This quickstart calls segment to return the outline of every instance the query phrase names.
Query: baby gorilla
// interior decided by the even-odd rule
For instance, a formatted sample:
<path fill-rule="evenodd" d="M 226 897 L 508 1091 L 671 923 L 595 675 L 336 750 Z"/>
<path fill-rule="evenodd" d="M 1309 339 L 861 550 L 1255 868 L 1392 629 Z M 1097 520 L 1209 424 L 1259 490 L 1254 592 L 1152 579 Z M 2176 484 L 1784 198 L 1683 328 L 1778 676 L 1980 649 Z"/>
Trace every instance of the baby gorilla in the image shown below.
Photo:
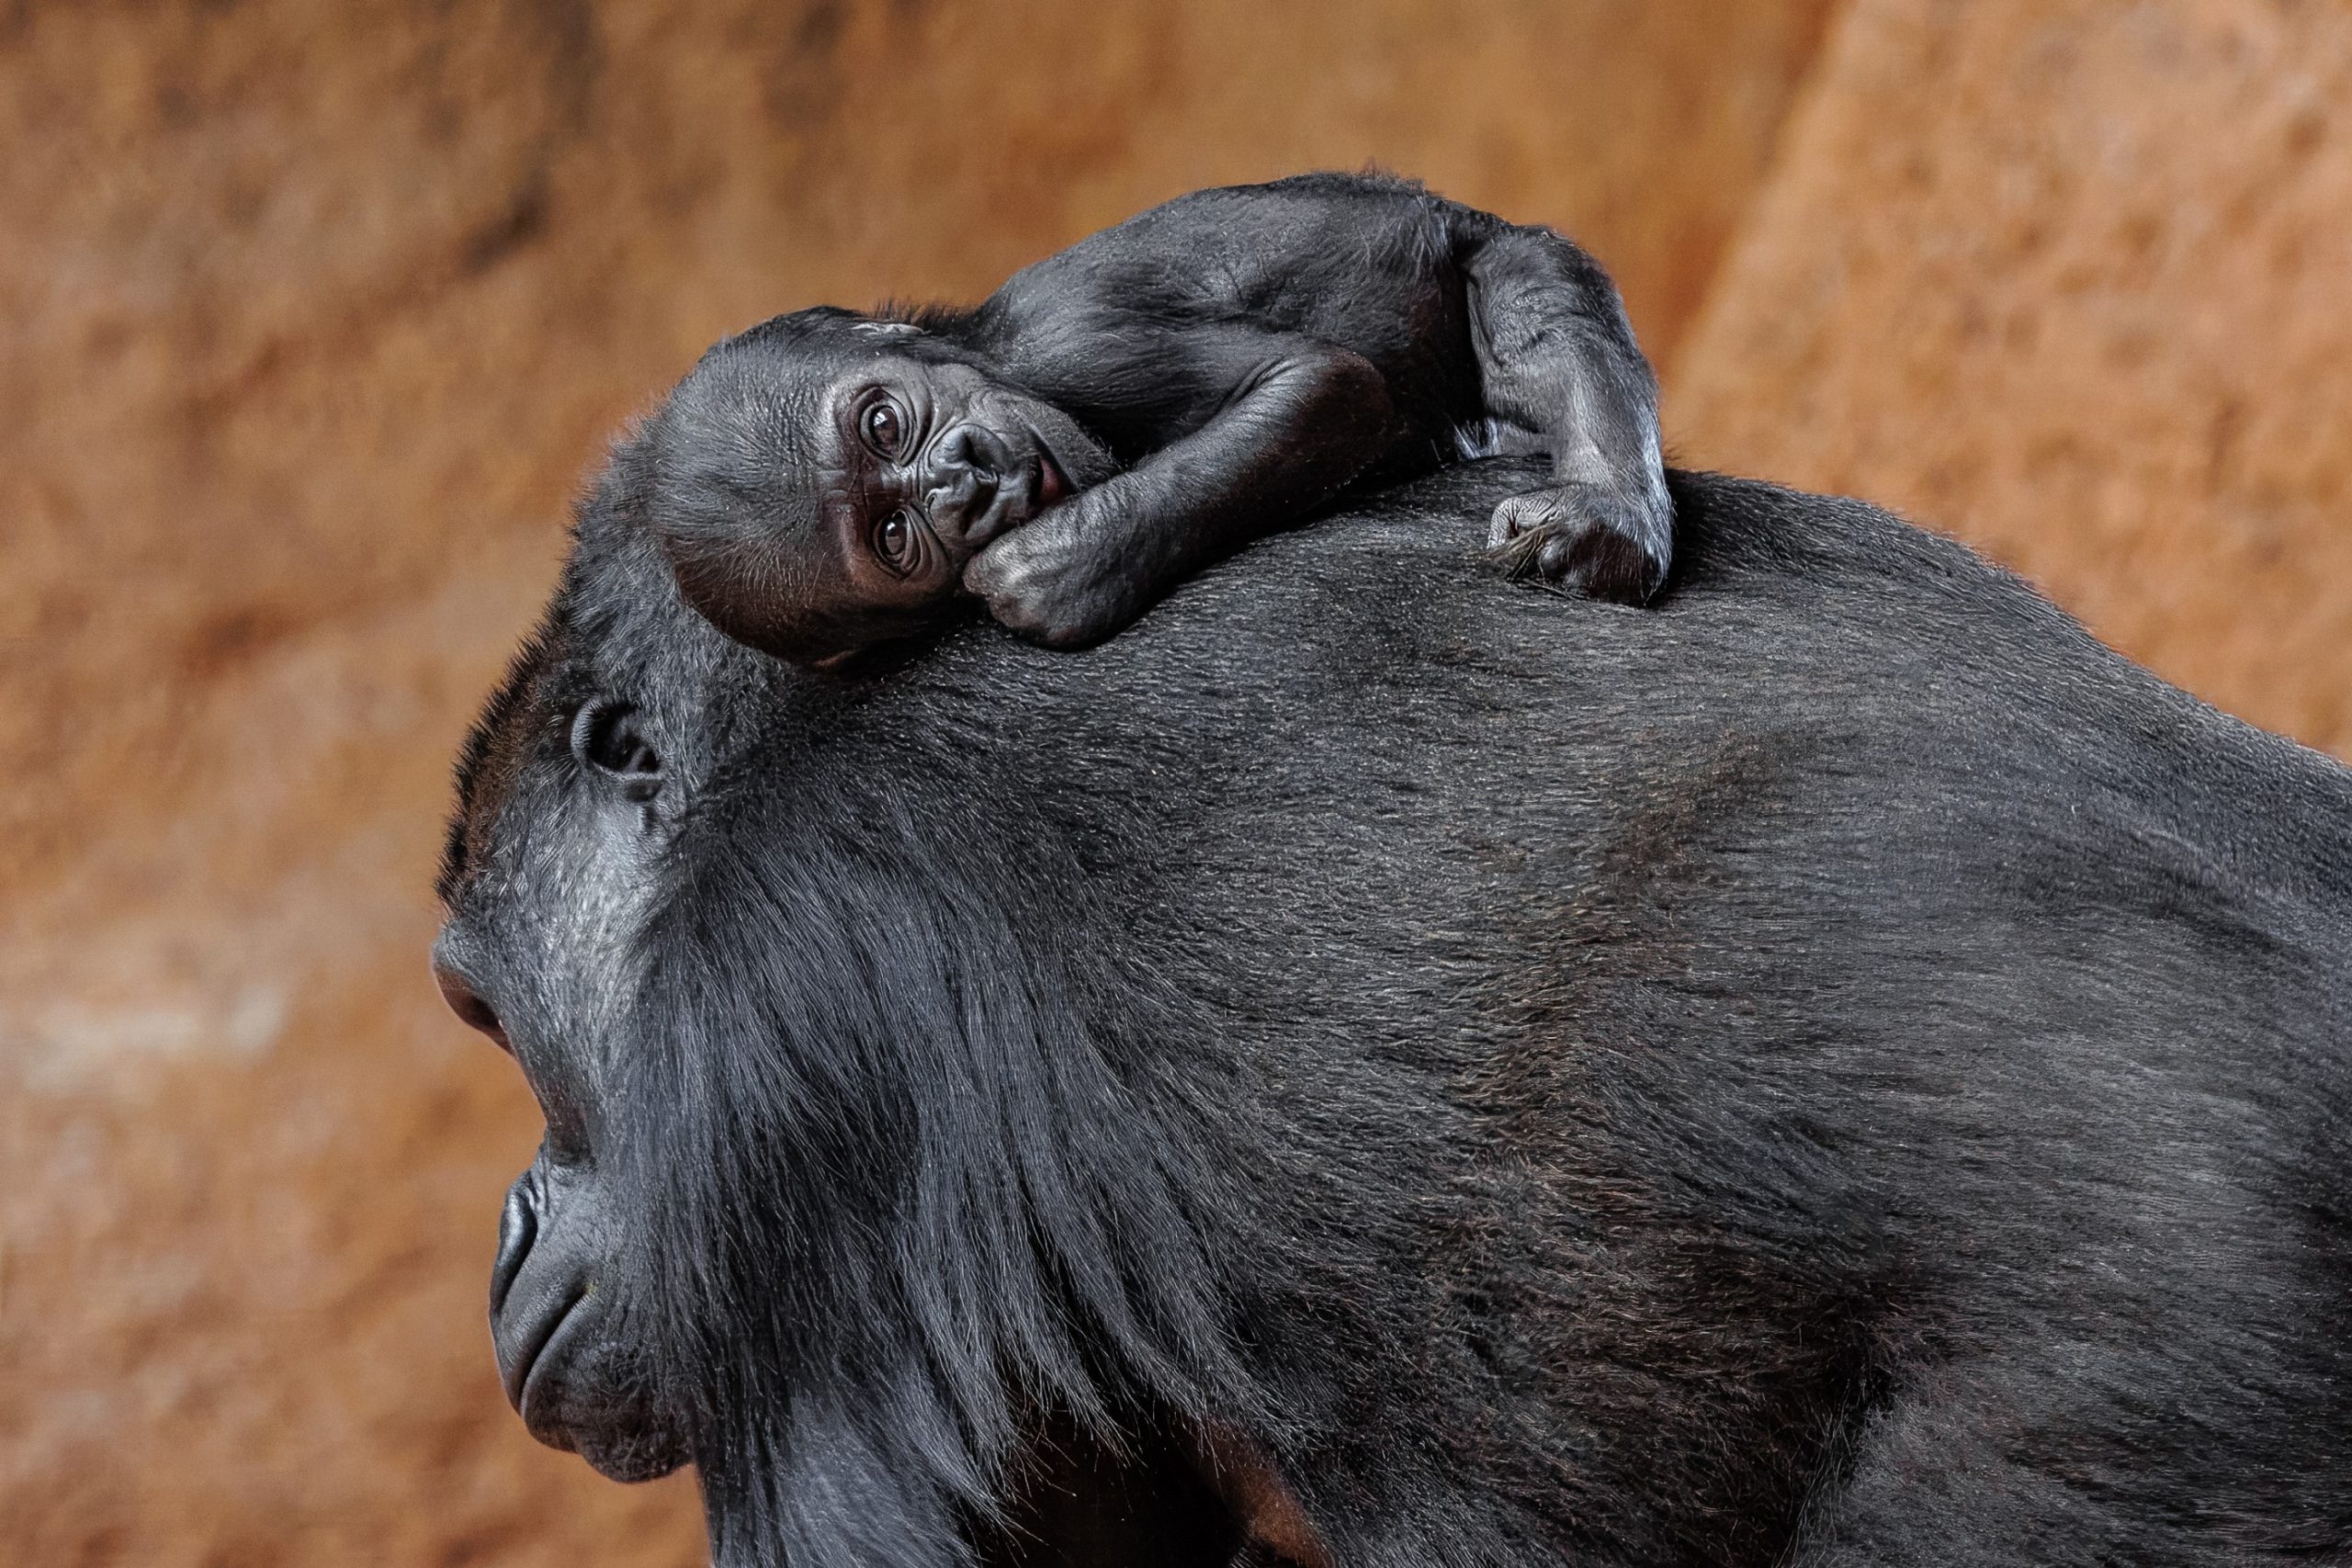
<path fill-rule="evenodd" d="M 1460 458 L 1509 451 L 1549 454 L 1555 483 L 1499 505 L 1489 536 L 1513 570 L 1597 597 L 1638 604 L 1656 592 L 1669 564 L 1672 523 L 1657 438 L 1656 386 L 1611 280 L 1585 252 L 1552 231 L 1517 226 L 1389 177 L 1319 175 L 1193 194 L 1144 213 L 1020 272 L 980 306 L 868 317 L 824 307 L 777 318 L 713 347 L 650 423 L 650 518 L 688 602 L 732 637 L 782 657 L 823 664 L 920 626 L 961 590 L 978 594 L 1006 626 L 1051 646 L 1079 646 L 1114 634 L 1198 566 L 1308 513 L 1356 480 L 1393 480 Z"/>

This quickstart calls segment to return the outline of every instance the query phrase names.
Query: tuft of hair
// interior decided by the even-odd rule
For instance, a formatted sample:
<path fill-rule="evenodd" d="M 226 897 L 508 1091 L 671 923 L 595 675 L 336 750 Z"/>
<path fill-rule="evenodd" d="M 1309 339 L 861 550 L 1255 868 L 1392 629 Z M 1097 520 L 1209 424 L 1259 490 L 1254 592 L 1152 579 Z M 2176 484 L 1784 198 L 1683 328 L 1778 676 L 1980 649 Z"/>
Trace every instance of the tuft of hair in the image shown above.
<path fill-rule="evenodd" d="M 561 599 L 552 604 L 510 661 L 506 672 L 466 737 L 454 769 L 455 805 L 447 830 L 435 884 L 435 896 L 446 910 L 485 858 L 492 820 L 529 746 L 524 718 L 534 710 L 541 685 L 559 663 L 569 628 Z"/>

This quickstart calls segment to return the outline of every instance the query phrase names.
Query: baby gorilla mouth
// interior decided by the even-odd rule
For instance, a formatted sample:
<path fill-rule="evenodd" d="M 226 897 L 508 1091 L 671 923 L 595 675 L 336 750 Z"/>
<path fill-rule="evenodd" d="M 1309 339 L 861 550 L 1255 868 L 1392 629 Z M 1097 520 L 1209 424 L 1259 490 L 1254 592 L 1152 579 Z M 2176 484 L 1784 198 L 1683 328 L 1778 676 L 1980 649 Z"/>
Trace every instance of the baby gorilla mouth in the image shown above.
<path fill-rule="evenodd" d="M 966 550 L 976 552 L 995 539 L 1035 520 L 1039 514 L 1073 493 L 1074 489 L 1064 470 L 1041 440 L 1034 437 L 1029 458 L 999 479 L 999 488 L 987 510 L 966 527 L 961 540 Z"/>
<path fill-rule="evenodd" d="M 1053 458 L 1041 446 L 1037 454 L 1037 471 L 1034 490 L 1038 509 L 1055 504 L 1069 495 L 1071 488 L 1067 478 Z"/>

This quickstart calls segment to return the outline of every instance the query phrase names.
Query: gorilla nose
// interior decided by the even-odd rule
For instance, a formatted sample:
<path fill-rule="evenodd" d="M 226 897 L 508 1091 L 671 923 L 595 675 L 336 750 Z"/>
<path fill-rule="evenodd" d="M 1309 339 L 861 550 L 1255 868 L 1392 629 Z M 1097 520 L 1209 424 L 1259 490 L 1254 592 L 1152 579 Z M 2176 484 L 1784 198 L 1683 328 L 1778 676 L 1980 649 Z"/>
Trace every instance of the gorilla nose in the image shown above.
<path fill-rule="evenodd" d="M 944 526 L 959 536 L 967 530 L 974 515 L 985 506 L 980 483 L 967 472 L 959 472 L 930 490 L 925 498 L 925 511 L 935 525 Z"/>
<path fill-rule="evenodd" d="M 1007 451 L 1003 444 L 993 433 L 976 423 L 967 423 L 955 428 L 941 444 L 941 457 L 949 466 L 966 470 L 979 478 L 993 481 L 1005 471 L 1009 465 Z"/>
<path fill-rule="evenodd" d="M 1012 464 L 1006 448 L 991 433 L 973 423 L 951 431 L 940 443 L 933 485 L 927 498 L 932 520 L 975 547 L 985 541 L 981 536 L 995 530 L 989 525 L 1003 492 L 1002 478 Z"/>
<path fill-rule="evenodd" d="M 450 963 L 436 953 L 434 967 L 435 980 L 447 1004 L 461 1021 L 483 1033 L 503 1050 L 513 1055 L 513 1046 L 494 1010 L 481 998 L 474 985 Z"/>

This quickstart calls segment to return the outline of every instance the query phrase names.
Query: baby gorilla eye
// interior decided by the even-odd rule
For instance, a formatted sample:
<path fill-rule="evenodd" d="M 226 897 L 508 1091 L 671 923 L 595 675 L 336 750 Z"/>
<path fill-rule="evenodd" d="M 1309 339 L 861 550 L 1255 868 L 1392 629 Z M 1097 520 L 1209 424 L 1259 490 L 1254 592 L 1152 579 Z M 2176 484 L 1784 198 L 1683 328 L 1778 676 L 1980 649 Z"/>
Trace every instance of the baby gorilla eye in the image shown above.
<path fill-rule="evenodd" d="M 905 422 L 895 404 L 887 399 L 876 401 L 866 410 L 860 421 L 861 434 L 866 443 L 877 455 L 887 457 L 897 456 L 905 434 Z"/>
<path fill-rule="evenodd" d="M 885 517 L 875 531 L 875 548 L 884 562 L 896 571 L 904 574 L 917 565 L 920 556 L 916 520 L 910 511 L 900 508 Z"/>

